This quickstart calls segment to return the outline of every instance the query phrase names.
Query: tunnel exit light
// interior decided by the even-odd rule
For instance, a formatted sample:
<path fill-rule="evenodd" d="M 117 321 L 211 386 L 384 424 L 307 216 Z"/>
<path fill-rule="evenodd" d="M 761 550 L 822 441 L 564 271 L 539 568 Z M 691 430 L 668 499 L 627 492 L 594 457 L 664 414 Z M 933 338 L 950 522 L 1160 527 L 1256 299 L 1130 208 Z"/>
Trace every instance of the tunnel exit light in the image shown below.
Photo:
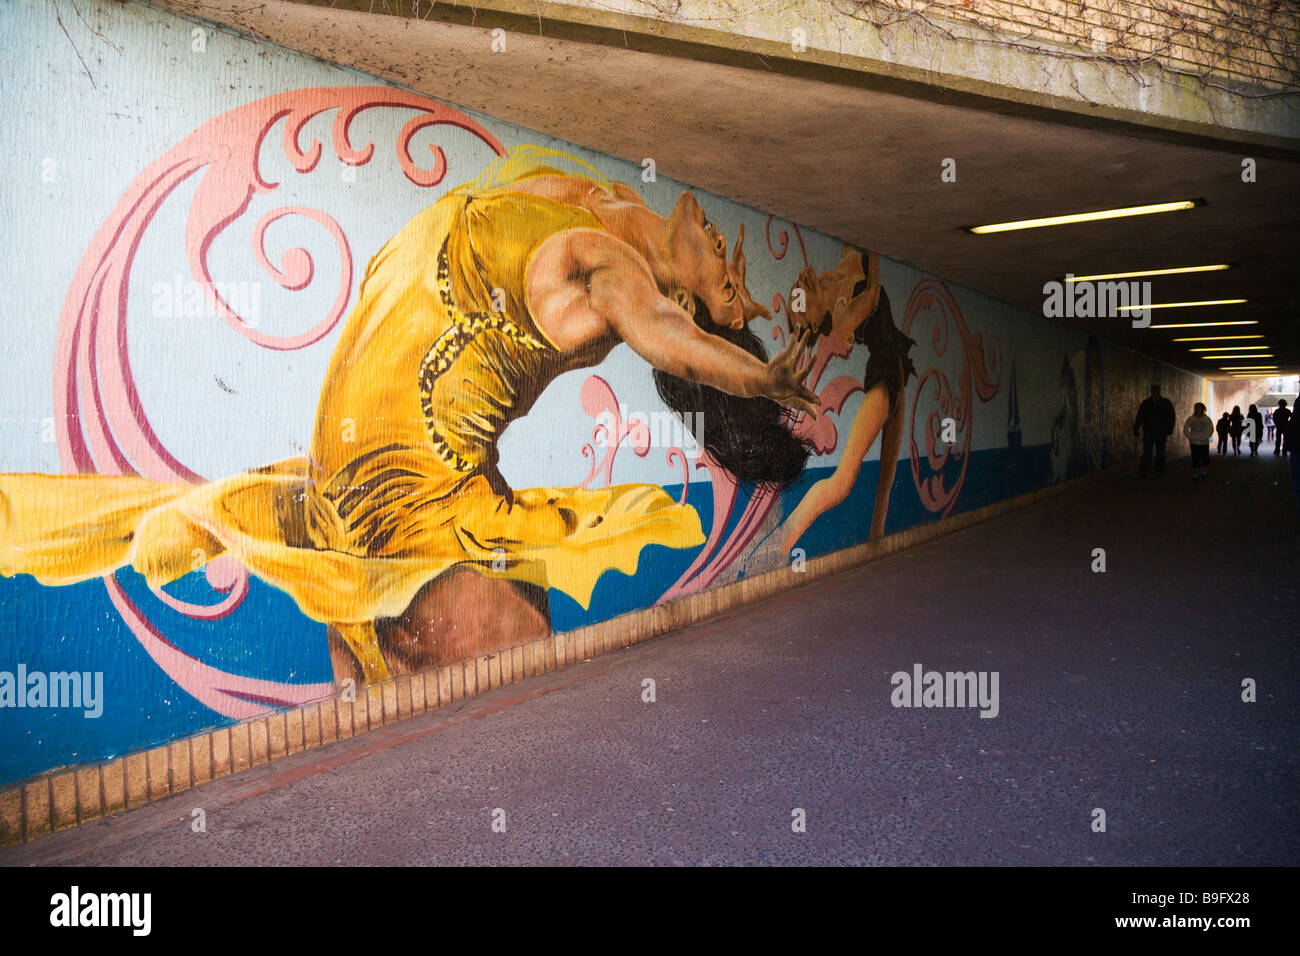
<path fill-rule="evenodd" d="M 1204 203 L 1203 199 L 1150 204 L 1049 217 L 965 227 L 966 231 L 978 235 L 1112 219 L 1188 210 Z"/>

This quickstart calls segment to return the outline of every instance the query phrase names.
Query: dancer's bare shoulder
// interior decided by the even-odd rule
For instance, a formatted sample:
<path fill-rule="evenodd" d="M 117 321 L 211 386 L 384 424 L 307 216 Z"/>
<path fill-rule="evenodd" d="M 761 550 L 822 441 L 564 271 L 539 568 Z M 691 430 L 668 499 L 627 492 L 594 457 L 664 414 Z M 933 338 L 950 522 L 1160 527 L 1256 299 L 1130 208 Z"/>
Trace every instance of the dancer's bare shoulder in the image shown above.
<path fill-rule="evenodd" d="M 635 312 L 662 298 L 647 263 L 631 246 L 599 229 L 579 228 L 562 231 L 546 238 L 533 253 L 525 274 L 528 307 L 534 321 L 555 345 L 563 351 L 577 351 L 605 339 L 617 341 L 613 322 L 619 309 Z"/>
<path fill-rule="evenodd" d="M 605 213 L 630 205 L 644 207 L 644 203 L 634 190 L 622 183 L 612 183 L 613 194 L 595 182 L 581 177 L 558 175 L 539 175 L 520 180 L 510 186 L 512 190 L 538 196 L 562 203 L 587 209 L 599 218 Z"/>
<path fill-rule="evenodd" d="M 588 194 L 603 193 L 599 186 L 589 180 L 571 176 L 545 174 L 525 178 L 512 183 L 509 188 L 513 191 L 539 196 L 571 205 L 586 206 Z"/>

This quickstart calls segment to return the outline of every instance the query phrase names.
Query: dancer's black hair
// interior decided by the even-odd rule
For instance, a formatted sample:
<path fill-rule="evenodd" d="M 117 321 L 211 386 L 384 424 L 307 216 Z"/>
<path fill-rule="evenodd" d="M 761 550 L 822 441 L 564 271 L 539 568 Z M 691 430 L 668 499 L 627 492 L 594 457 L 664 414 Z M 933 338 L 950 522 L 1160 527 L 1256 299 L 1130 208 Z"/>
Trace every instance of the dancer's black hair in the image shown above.
<path fill-rule="evenodd" d="M 654 379 L 659 396 L 694 429 L 696 419 L 692 412 L 702 413 L 703 448 L 746 488 L 785 488 L 802 473 L 810 453 L 810 449 L 789 430 L 785 406 L 765 397 L 742 398 L 655 370 Z M 718 326 L 711 321 L 706 305 L 696 297 L 694 319 L 701 329 L 728 341 L 765 362 L 768 357 L 758 336 L 746 327 L 735 329 Z"/>

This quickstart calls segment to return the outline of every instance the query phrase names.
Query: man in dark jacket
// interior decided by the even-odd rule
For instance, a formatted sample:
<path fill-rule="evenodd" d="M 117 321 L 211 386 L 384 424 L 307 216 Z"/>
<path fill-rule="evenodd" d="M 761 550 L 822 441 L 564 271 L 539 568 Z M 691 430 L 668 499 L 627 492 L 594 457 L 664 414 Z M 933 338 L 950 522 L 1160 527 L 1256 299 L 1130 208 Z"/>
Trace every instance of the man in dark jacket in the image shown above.
<path fill-rule="evenodd" d="M 1289 417 L 1287 431 L 1285 437 L 1290 453 L 1291 462 L 1290 464 L 1293 489 L 1297 496 L 1298 503 L 1300 503 L 1300 455 L 1295 452 L 1296 442 L 1300 442 L 1300 416 L 1293 411 Z"/>
<path fill-rule="evenodd" d="M 1152 385 L 1150 396 L 1140 404 L 1133 429 L 1135 436 L 1141 431 L 1143 438 L 1143 451 L 1139 471 L 1141 477 L 1146 478 L 1150 470 L 1153 448 L 1155 453 L 1154 474 L 1158 477 L 1162 475 L 1165 467 L 1165 441 L 1175 428 L 1175 411 L 1171 402 L 1162 396 L 1160 386 Z"/>
<path fill-rule="evenodd" d="M 1291 449 L 1291 444 L 1288 440 L 1288 427 L 1293 415 L 1292 411 L 1287 408 L 1287 404 L 1285 398 L 1278 401 L 1278 407 L 1274 410 L 1273 417 L 1276 428 L 1276 439 L 1274 455 L 1287 454 Z"/>

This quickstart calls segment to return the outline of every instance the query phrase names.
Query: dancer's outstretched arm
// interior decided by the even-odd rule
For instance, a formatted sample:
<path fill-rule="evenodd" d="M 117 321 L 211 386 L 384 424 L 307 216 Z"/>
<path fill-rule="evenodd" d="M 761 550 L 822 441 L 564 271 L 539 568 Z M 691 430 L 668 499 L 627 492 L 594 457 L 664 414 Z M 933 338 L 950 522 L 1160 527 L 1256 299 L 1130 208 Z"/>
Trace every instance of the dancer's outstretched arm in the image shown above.
<path fill-rule="evenodd" d="M 820 408 L 819 400 L 804 383 L 812 365 L 811 356 L 801 365 L 809 336 L 808 332 L 793 338 L 788 346 L 766 364 L 732 343 L 699 329 L 689 315 L 671 300 L 658 295 L 657 300 L 644 303 L 643 308 L 616 309 L 611 316 L 611 324 L 621 340 L 657 369 L 686 380 L 705 384 L 740 397 L 764 396 L 805 411 L 815 418 Z"/>
<path fill-rule="evenodd" d="M 804 384 L 813 361 L 802 362 L 809 335 L 796 336 L 785 349 L 766 363 L 726 340 L 701 330 L 681 305 L 661 293 L 644 259 L 625 243 L 597 230 L 578 229 L 549 238 L 536 254 L 529 270 L 529 300 L 535 318 L 558 347 L 576 349 L 611 335 L 624 342 L 655 368 L 677 377 L 707 385 L 740 397 L 763 396 L 805 411 L 815 417 L 821 407 L 815 394 Z"/>

